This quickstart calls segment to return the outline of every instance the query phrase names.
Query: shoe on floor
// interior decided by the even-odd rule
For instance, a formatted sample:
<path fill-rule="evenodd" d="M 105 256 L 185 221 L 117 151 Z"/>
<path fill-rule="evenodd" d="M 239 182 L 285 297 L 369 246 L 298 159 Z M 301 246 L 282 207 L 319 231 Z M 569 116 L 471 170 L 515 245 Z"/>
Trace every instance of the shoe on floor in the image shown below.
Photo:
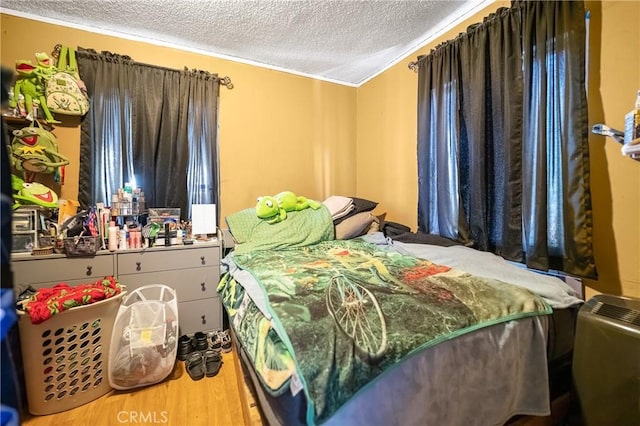
<path fill-rule="evenodd" d="M 185 363 L 185 368 L 192 380 L 196 381 L 200 380 L 205 377 L 205 365 L 204 358 L 202 352 L 197 351 L 190 354 Z"/>
<path fill-rule="evenodd" d="M 223 362 L 221 356 L 219 352 L 214 350 L 208 350 L 203 353 L 206 376 L 208 377 L 212 377 L 218 374 L 219 371 Z"/>
<path fill-rule="evenodd" d="M 204 351 L 208 349 L 208 345 L 207 334 L 203 332 L 199 331 L 194 334 L 195 344 L 195 349 L 199 351 Z"/>
<path fill-rule="evenodd" d="M 216 331 L 209 332 L 208 337 L 209 348 L 216 351 L 220 351 L 221 350 L 222 342 L 221 342 L 219 334 L 220 332 L 216 330 Z"/>
<path fill-rule="evenodd" d="M 177 359 L 181 361 L 185 361 L 188 357 L 195 349 L 193 345 L 192 340 L 188 335 L 184 335 L 179 338 L 178 342 L 177 355 Z"/>
<path fill-rule="evenodd" d="M 232 349 L 232 344 L 231 339 L 228 333 L 228 329 L 223 331 L 219 332 L 219 338 L 221 342 L 221 348 L 222 352 L 229 353 Z"/>

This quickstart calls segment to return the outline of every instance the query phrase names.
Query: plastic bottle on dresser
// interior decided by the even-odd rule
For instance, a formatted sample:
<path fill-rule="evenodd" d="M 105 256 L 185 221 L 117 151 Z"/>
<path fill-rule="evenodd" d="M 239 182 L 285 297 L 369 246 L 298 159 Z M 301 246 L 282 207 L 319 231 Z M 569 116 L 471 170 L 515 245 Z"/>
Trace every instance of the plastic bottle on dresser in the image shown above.
<path fill-rule="evenodd" d="M 118 249 L 118 232 L 119 228 L 116 226 L 115 221 L 110 221 L 108 233 L 108 246 L 110 251 L 114 251 Z"/>
<path fill-rule="evenodd" d="M 134 248 L 137 249 L 142 248 L 141 239 L 141 232 L 137 229 L 130 231 L 130 243 L 132 240 L 132 244 L 130 244 L 130 248 Z"/>
<path fill-rule="evenodd" d="M 120 234 L 119 250 L 124 250 L 128 249 L 127 238 L 127 233 L 126 229 L 123 228 L 119 234 Z"/>
<path fill-rule="evenodd" d="M 129 231 L 130 238 L 129 236 L 129 248 L 134 249 L 138 248 L 137 239 L 137 231 L 134 229 L 133 229 Z"/>

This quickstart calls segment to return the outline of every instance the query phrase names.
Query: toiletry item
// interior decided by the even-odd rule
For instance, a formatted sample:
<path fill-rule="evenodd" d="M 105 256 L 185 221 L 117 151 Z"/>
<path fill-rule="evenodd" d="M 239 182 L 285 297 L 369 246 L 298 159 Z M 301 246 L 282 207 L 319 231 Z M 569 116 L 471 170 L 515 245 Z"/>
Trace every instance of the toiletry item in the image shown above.
<path fill-rule="evenodd" d="M 633 139 L 635 139 L 638 143 L 637 139 L 640 139 L 640 90 L 638 90 L 634 108 L 635 109 L 634 128 L 633 135 Z"/>
<path fill-rule="evenodd" d="M 141 191 L 141 188 L 137 188 L 139 189 L 138 203 L 138 206 L 140 214 L 144 213 L 144 212 L 146 208 L 145 203 L 145 199 L 144 192 Z"/>
<path fill-rule="evenodd" d="M 629 144 L 635 140 L 640 138 L 640 90 L 638 90 L 637 95 L 635 102 L 634 109 L 627 113 L 625 116 L 624 145 Z"/>
<path fill-rule="evenodd" d="M 129 236 L 128 247 L 129 249 L 133 249 L 137 248 L 136 245 L 136 234 L 135 230 L 129 230 Z"/>
<path fill-rule="evenodd" d="M 41 117 L 40 110 L 41 106 L 40 105 L 40 101 L 37 99 L 32 99 L 32 103 L 31 118 L 35 120 Z"/>
<path fill-rule="evenodd" d="M 127 238 L 127 233 L 125 229 L 124 228 L 119 232 L 120 236 L 119 250 L 124 250 L 128 249 Z"/>
<path fill-rule="evenodd" d="M 118 229 L 120 229 L 116 226 L 115 221 L 110 221 L 109 225 L 108 236 L 108 246 L 110 251 L 114 251 L 118 249 Z"/>
<path fill-rule="evenodd" d="M 14 114 L 21 117 L 26 117 L 27 115 L 25 100 L 25 96 L 23 94 L 19 94 L 18 96 L 17 107 L 17 114 Z"/>

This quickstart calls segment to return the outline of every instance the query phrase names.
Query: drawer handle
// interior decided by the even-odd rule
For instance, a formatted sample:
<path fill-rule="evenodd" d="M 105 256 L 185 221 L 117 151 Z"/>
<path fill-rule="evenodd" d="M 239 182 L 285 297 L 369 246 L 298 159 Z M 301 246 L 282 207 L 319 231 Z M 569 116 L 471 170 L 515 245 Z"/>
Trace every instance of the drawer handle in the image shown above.
<path fill-rule="evenodd" d="M 201 289 L 202 291 L 206 291 L 206 284 L 207 283 L 203 282 L 201 284 Z"/>
<path fill-rule="evenodd" d="M 203 325 L 206 324 L 206 315 L 201 315 L 202 323 Z"/>
<path fill-rule="evenodd" d="M 201 264 L 204 265 L 206 264 L 205 260 L 205 256 L 201 256 Z"/>
<path fill-rule="evenodd" d="M 88 276 L 92 275 L 92 267 L 93 266 L 89 265 L 87 267 L 86 275 Z"/>
<path fill-rule="evenodd" d="M 141 263 L 142 262 L 138 261 L 136 263 L 136 270 L 139 271 L 141 270 Z"/>

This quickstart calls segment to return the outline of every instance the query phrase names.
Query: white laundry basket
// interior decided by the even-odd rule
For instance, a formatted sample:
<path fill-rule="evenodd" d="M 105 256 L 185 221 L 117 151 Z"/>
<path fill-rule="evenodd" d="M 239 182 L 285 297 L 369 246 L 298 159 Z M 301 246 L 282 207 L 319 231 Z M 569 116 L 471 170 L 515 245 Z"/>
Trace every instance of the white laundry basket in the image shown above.
<path fill-rule="evenodd" d="M 108 377 L 112 388 L 122 390 L 131 389 L 157 383 L 165 379 L 173 369 L 177 352 L 178 314 L 177 297 L 174 289 L 163 284 L 152 284 L 135 289 L 124 298 L 120 306 L 113 328 L 110 347 Z"/>
<path fill-rule="evenodd" d="M 71 409 L 92 401 L 110 391 L 109 383 L 105 380 L 109 345 L 112 335 L 112 329 L 118 310 L 119 304 L 126 291 L 112 297 L 92 304 L 75 307 L 59 313 L 40 324 L 32 324 L 28 314 L 19 311 L 19 328 L 29 412 L 35 415 L 47 415 Z"/>

